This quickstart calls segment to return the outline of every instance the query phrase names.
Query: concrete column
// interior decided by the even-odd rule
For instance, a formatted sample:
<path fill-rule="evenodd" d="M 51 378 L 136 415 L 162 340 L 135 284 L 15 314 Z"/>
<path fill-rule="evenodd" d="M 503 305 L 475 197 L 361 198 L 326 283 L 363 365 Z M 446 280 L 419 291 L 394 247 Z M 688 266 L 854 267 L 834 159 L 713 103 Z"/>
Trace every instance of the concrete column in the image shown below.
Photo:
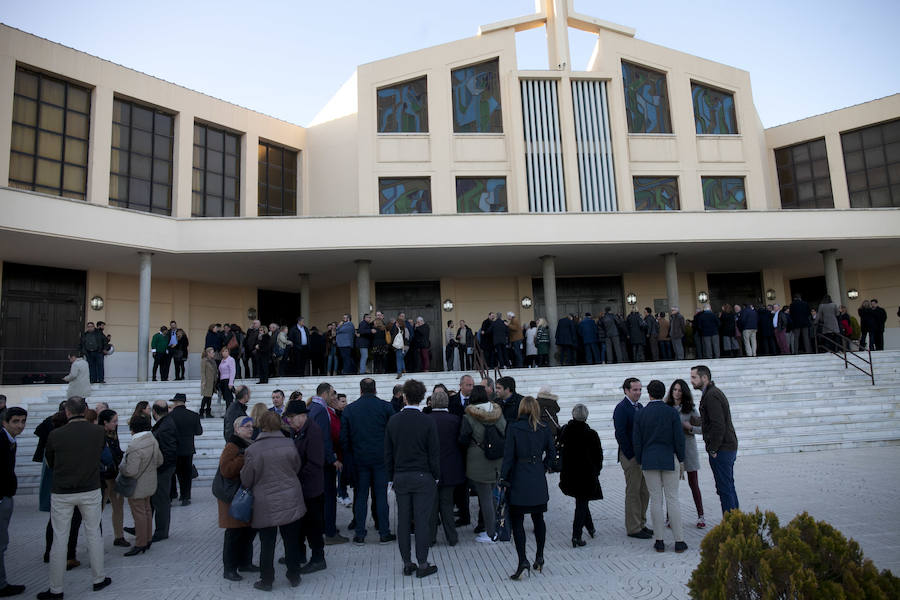
<path fill-rule="evenodd" d="M 149 369 L 150 317 L 151 293 L 151 275 L 152 253 L 148 252 L 139 252 L 140 261 L 139 284 L 139 304 L 137 358 L 137 382 L 147 381 Z"/>
<path fill-rule="evenodd" d="M 838 274 L 839 290 L 840 299 L 834 298 L 832 299 L 839 305 L 846 304 L 847 300 L 846 294 L 847 290 L 844 273 L 843 264 L 843 259 L 836 259 L 836 265 Z"/>
<path fill-rule="evenodd" d="M 821 250 L 820 252 L 823 256 L 824 266 L 824 272 L 826 283 L 826 289 L 833 302 L 840 304 L 840 288 L 836 254 L 836 249 Z"/>
<path fill-rule="evenodd" d="M 114 98 L 113 88 L 98 86 L 93 90 L 92 99 L 90 128 L 90 141 L 88 153 L 86 199 L 91 203 L 103 205 L 109 205 L 109 178 L 112 135 L 112 118 Z"/>
<path fill-rule="evenodd" d="M 309 327 L 309 320 L 311 316 L 310 295 L 310 279 L 308 274 L 304 273 L 299 273 L 300 283 L 300 302 L 299 315 L 304 317 L 307 321 Z"/>
<path fill-rule="evenodd" d="M 679 306 L 679 295 L 677 269 L 677 253 L 672 252 L 664 255 L 665 263 L 665 279 L 668 304 L 669 309 L 675 306 Z"/>
<path fill-rule="evenodd" d="M 363 314 L 368 313 L 370 302 L 370 260 L 361 259 L 355 261 L 357 268 L 357 307 L 358 309 L 357 322 L 361 321 Z"/>
<path fill-rule="evenodd" d="M 550 365 L 556 365 L 555 351 L 556 347 L 555 342 L 555 337 L 556 327 L 559 319 L 558 312 L 555 267 L 555 256 L 549 255 L 541 256 L 543 276 L 544 300 L 547 321 L 550 333 Z"/>
<path fill-rule="evenodd" d="M 192 196 L 194 120 L 194 115 L 181 111 L 175 116 L 174 130 L 175 134 L 173 157 L 173 179 L 172 216 L 186 219 L 192 217 L 193 207 Z"/>

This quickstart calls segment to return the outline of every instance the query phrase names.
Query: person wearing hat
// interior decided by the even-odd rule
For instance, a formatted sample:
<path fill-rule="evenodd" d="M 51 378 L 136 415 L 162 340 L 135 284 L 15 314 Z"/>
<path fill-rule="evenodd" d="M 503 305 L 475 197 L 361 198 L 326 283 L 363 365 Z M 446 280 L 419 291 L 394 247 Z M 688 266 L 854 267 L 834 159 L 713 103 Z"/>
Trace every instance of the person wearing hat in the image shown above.
<path fill-rule="evenodd" d="M 176 393 L 171 400 L 173 406 L 170 416 L 175 425 L 177 434 L 176 463 L 175 472 L 178 480 L 178 484 L 181 494 L 181 506 L 188 506 L 191 502 L 192 458 L 195 453 L 194 437 L 202 435 L 203 431 L 199 414 L 186 408 L 185 404 L 188 398 L 182 393 Z"/>
<path fill-rule="evenodd" d="M 299 543 L 301 562 L 305 562 L 306 544 L 310 547 L 311 554 L 309 562 L 299 568 L 302 575 L 326 569 L 323 532 L 325 499 L 324 488 L 324 454 L 323 433 L 319 426 L 309 417 L 307 405 L 301 400 L 291 400 L 284 411 L 284 416 L 290 427 L 291 436 L 303 465 L 299 475 L 303 497 L 307 510 L 300 522 Z"/>

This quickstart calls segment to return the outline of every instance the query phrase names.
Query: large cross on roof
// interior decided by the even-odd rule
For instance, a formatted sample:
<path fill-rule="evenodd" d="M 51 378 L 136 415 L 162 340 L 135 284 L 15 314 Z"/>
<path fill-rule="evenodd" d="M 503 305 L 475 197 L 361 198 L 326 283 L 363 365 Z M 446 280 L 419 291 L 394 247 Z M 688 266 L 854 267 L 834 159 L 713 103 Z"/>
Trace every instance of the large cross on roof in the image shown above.
<path fill-rule="evenodd" d="M 512 27 L 517 32 L 545 26 L 547 31 L 548 57 L 550 67 L 561 70 L 572 69 L 569 53 L 568 28 L 572 27 L 584 31 L 595 33 L 606 30 L 633 37 L 635 33 L 634 29 L 578 13 L 574 9 L 573 0 L 535 0 L 535 13 L 482 26 L 479 29 L 479 35 Z"/>

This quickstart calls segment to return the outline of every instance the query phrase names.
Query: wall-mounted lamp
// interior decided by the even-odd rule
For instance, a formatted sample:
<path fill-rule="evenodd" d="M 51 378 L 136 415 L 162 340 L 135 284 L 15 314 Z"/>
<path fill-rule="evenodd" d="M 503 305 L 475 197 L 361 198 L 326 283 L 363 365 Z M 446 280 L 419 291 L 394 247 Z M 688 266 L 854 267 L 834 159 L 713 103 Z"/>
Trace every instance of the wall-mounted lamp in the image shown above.
<path fill-rule="evenodd" d="M 769 301 L 774 301 L 776 298 L 776 291 L 773 289 L 767 289 L 765 293 L 766 299 Z"/>
<path fill-rule="evenodd" d="M 849 299 L 854 300 L 858 298 L 859 297 L 859 293 L 857 289 L 853 288 L 852 288 L 847 291 L 847 295 Z"/>
<path fill-rule="evenodd" d="M 98 295 L 90 298 L 90 307 L 94 310 L 98 311 L 102 309 L 104 305 L 104 299 Z"/>
<path fill-rule="evenodd" d="M 256 308 L 252 307 L 250 307 L 247 311 L 247 316 L 248 320 L 252 321 L 257 319 L 258 317 L 258 312 Z"/>
<path fill-rule="evenodd" d="M 700 293 L 699 291 L 697 298 L 699 303 L 704 304 L 708 302 L 709 298 L 708 292 L 702 291 Z"/>
<path fill-rule="evenodd" d="M 454 309 L 454 304 L 452 300 L 450 299 L 445 299 L 442 304 L 442 307 L 445 312 L 450 312 Z"/>
<path fill-rule="evenodd" d="M 626 296 L 626 300 L 627 304 L 633 307 L 637 302 L 637 297 L 633 292 L 629 292 Z"/>
<path fill-rule="evenodd" d="M 531 308 L 533 306 L 533 302 L 532 298 L 528 296 L 524 296 L 521 300 L 520 303 L 522 307 L 522 308 L 527 309 Z"/>

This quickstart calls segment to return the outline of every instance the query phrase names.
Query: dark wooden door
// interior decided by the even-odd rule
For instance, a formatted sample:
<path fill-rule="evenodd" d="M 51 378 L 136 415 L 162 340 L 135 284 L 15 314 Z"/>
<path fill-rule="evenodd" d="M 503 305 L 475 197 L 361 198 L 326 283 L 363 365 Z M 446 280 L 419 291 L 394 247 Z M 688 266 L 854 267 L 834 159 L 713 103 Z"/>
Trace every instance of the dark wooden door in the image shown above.
<path fill-rule="evenodd" d="M 0 351 L 2 355 L 1 377 L 4 384 L 17 384 L 31 382 L 39 375 L 46 374 L 49 381 L 58 382 L 68 371 L 67 352 L 77 347 L 84 327 L 86 272 L 12 263 L 3 263 L 2 296 L 0 300 Z"/>
<path fill-rule="evenodd" d="M 443 347 L 443 334 L 445 326 L 442 321 L 440 291 L 440 282 L 376 282 L 376 293 L 377 310 L 381 311 L 387 320 L 394 320 L 400 312 L 404 312 L 408 320 L 415 322 L 416 318 L 421 316 L 429 326 L 429 333 L 431 344 L 431 371 L 443 369 L 444 356 Z"/>
<path fill-rule="evenodd" d="M 558 318 L 561 318 L 569 313 L 573 313 L 580 317 L 589 312 L 596 316 L 603 314 L 605 307 L 609 306 L 614 313 L 622 313 L 623 297 L 621 277 L 615 276 L 608 277 L 578 277 L 556 278 Z M 546 317 L 546 311 L 543 282 L 543 278 L 534 278 L 533 283 L 535 318 Z"/>
<path fill-rule="evenodd" d="M 817 307 L 823 297 L 827 292 L 826 282 L 824 276 L 817 276 L 805 278 L 789 280 L 790 288 L 791 298 L 786 300 L 785 304 L 789 304 L 794 295 L 799 294 L 803 300 L 808 302 L 812 306 Z M 836 302 L 840 303 L 840 299 L 837 299 Z"/>
<path fill-rule="evenodd" d="M 752 304 L 759 306 L 763 301 L 762 280 L 760 272 L 749 272 L 745 273 L 707 273 L 707 280 L 709 287 L 710 305 L 713 311 L 717 313 L 721 310 L 722 305 L 727 303 L 732 305 L 736 303 L 741 305 Z"/>
<path fill-rule="evenodd" d="M 262 324 L 268 325 L 272 323 L 291 326 L 296 322 L 297 317 L 301 315 L 300 294 L 287 292 L 258 289 L 258 317 Z"/>

